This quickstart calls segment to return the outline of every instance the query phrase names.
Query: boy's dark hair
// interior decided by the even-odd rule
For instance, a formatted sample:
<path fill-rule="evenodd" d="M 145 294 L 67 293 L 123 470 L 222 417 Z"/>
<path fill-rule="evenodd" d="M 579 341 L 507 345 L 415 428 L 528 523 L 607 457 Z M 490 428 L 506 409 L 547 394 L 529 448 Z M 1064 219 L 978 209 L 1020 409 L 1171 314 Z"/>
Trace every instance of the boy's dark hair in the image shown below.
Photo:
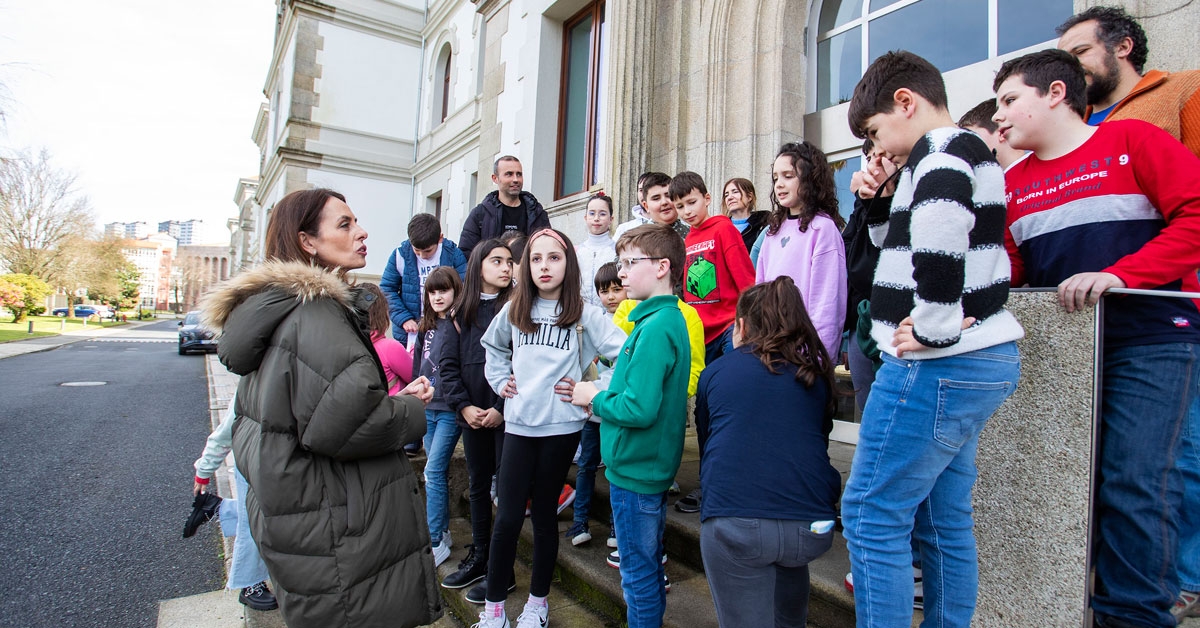
<path fill-rule="evenodd" d="M 1035 88 L 1039 95 L 1045 95 L 1054 81 L 1062 81 L 1065 86 L 1065 99 L 1072 111 L 1076 112 L 1081 118 L 1085 116 L 1087 99 L 1085 74 L 1078 60 L 1072 55 L 1062 50 L 1052 48 L 1028 54 L 1005 62 L 999 70 L 993 83 L 993 91 L 998 90 L 1002 83 L 1010 77 L 1019 76 L 1025 85 Z"/>
<path fill-rule="evenodd" d="M 958 120 L 957 126 L 961 128 L 974 127 L 982 128 L 986 130 L 990 133 L 995 133 L 998 129 L 998 125 L 993 121 L 993 117 L 996 113 L 998 108 L 995 99 L 991 98 L 983 101 L 967 112 Z"/>
<path fill-rule="evenodd" d="M 833 170 L 824 153 L 807 141 L 797 143 L 787 143 L 781 146 L 776 158 L 785 156 L 790 159 L 801 183 L 799 193 L 801 204 L 799 216 L 799 230 L 805 232 L 812 220 L 819 214 L 825 214 L 834 221 L 839 230 L 846 225 L 839 212 L 839 204 Z M 791 210 L 779 205 L 773 190 L 771 195 L 772 209 L 768 219 L 767 235 L 776 235 Z"/>
<path fill-rule="evenodd" d="M 435 328 L 438 320 L 438 315 L 434 312 L 429 300 L 430 291 L 451 289 L 455 292 L 454 296 L 456 301 L 463 290 L 463 285 L 457 271 L 451 266 L 438 266 L 432 270 L 426 279 L 422 295 L 423 311 L 418 326 L 419 333 L 425 333 Z M 454 312 L 450 311 L 446 316 L 452 316 Z"/>
<path fill-rule="evenodd" d="M 868 138 L 864 140 L 861 149 L 864 156 L 870 155 L 871 152 L 874 146 L 873 141 Z"/>
<path fill-rule="evenodd" d="M 570 329 L 582 319 L 583 307 L 582 293 L 578 288 L 581 284 L 581 272 L 574 246 L 566 234 L 554 229 L 549 229 L 554 235 L 540 235 L 544 229 L 534 233 L 535 239 L 550 238 L 563 249 L 566 263 L 564 276 L 556 310 L 557 318 L 555 326 L 564 329 Z M 532 309 L 540 296 L 532 274 L 530 259 L 532 249 L 531 242 L 527 241 L 521 258 L 520 275 L 513 288 L 508 316 L 511 324 L 524 333 L 531 334 L 537 331 L 539 325 L 532 320 Z"/>
<path fill-rule="evenodd" d="M 669 260 L 670 264 L 670 276 L 673 289 L 678 289 L 682 284 L 685 249 L 683 240 L 670 226 L 655 224 L 647 224 L 633 228 L 621 235 L 616 242 L 616 250 L 618 254 L 631 247 L 639 248 L 647 257 Z"/>
<path fill-rule="evenodd" d="M 620 287 L 622 282 L 618 274 L 619 270 L 619 265 L 615 262 L 609 262 L 602 265 L 598 268 L 594 277 L 594 286 L 597 292 L 615 284 L 616 286 Z"/>
<path fill-rule="evenodd" d="M 708 192 L 702 177 L 698 173 L 691 171 L 682 171 L 672 178 L 669 185 L 668 194 L 672 200 L 676 200 L 691 193 L 692 190 L 697 190 L 702 195 L 706 195 Z"/>
<path fill-rule="evenodd" d="M 861 139 L 866 138 L 865 124 L 868 119 L 876 114 L 889 113 L 894 109 L 894 93 L 901 88 L 906 88 L 925 99 L 938 108 L 947 110 L 948 100 L 941 72 L 927 60 L 910 52 L 901 50 L 889 52 L 872 62 L 855 88 L 848 111 L 848 119 L 852 134 Z"/>
<path fill-rule="evenodd" d="M 504 243 L 512 253 L 513 261 L 520 260 L 525 251 L 525 242 L 528 238 L 525 234 L 515 229 L 510 229 L 500 234 L 500 241 Z"/>
<path fill-rule="evenodd" d="M 650 188 L 664 186 L 669 188 L 671 183 L 671 177 L 662 172 L 649 172 L 651 173 L 646 173 L 642 179 L 643 189 L 644 192 Z"/>
<path fill-rule="evenodd" d="M 499 239 L 493 238 L 484 241 L 473 248 L 467 263 L 463 289 L 456 299 L 455 306 L 455 313 L 463 327 L 470 327 L 480 322 L 484 328 L 489 321 L 482 321 L 477 318 L 483 290 L 482 267 L 484 263 L 496 249 L 503 249 L 511 254 L 511 250 Z M 497 294 L 494 312 L 507 302 L 511 291 L 511 283 Z"/>
<path fill-rule="evenodd" d="M 1103 45 L 1110 54 L 1127 36 L 1132 42 L 1132 48 L 1127 58 L 1139 75 L 1143 73 L 1143 69 L 1148 55 L 1148 39 L 1140 24 L 1121 7 L 1095 6 L 1071 17 L 1055 29 L 1057 35 L 1061 36 L 1067 31 L 1081 23 L 1094 20 L 1096 24 L 1096 37 Z"/>
<path fill-rule="evenodd" d="M 407 228 L 408 237 L 413 249 L 425 249 L 437 244 L 442 235 L 441 225 L 434 215 L 426 213 L 417 213 L 410 221 Z"/>

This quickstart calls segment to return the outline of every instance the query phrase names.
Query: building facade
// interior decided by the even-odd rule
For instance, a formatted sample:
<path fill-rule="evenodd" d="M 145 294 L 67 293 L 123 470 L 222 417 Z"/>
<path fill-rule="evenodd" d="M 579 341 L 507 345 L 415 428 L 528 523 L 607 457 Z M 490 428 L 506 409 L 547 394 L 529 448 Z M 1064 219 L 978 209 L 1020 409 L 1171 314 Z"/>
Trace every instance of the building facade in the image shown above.
<path fill-rule="evenodd" d="M 147 310 L 169 310 L 174 302 L 171 291 L 173 264 L 178 248 L 177 241 L 167 233 L 158 233 L 125 243 L 121 251 L 137 268 L 139 275 L 139 308 Z"/>
<path fill-rule="evenodd" d="M 990 78 L 1004 60 L 1054 43 L 1053 26 L 1097 0 L 536 0 L 292 0 L 279 2 L 275 49 L 253 135 L 262 152 L 261 170 L 249 217 L 240 217 L 242 260 L 257 260 L 271 206 L 288 191 L 323 185 L 343 192 L 370 235 L 366 276 L 377 276 L 415 211 L 439 216 L 447 236 L 457 240 L 465 214 L 491 190 L 492 164 L 499 155 L 514 154 L 523 161 L 526 189 L 538 197 L 558 227 L 579 238 L 584 232 L 578 213 L 589 194 L 602 190 L 614 197 L 623 216 L 629 214 L 637 174 L 651 169 L 671 173 L 689 169 L 701 173 L 718 199 L 721 183 L 736 176 L 753 180 L 765 207 L 770 193 L 769 168 L 780 143 L 804 138 L 818 145 L 835 162 L 843 189 L 860 163 L 858 146 L 845 121 L 848 97 L 866 65 L 887 50 L 905 48 L 927 57 L 944 71 L 954 117 L 991 95 Z M 1149 67 L 1176 70 L 1200 66 L 1200 35 L 1179 25 L 1200 23 L 1200 5 L 1182 0 L 1125 0 L 1117 2 L 1141 19 L 1152 41 Z"/>
<path fill-rule="evenodd" d="M 177 311 L 184 312 L 197 309 L 200 300 L 212 286 L 229 278 L 236 270 L 230 247 L 222 245 L 188 245 L 179 247 L 171 279 L 172 302 L 177 304 Z"/>

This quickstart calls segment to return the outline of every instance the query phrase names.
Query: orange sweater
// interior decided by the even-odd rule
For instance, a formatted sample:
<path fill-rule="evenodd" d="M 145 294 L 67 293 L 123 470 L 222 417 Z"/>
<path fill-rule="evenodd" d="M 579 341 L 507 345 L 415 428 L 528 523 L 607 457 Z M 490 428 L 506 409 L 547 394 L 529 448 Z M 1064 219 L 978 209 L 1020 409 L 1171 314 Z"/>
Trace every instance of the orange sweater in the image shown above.
<path fill-rule="evenodd" d="M 1137 119 L 1149 122 L 1161 128 L 1186 145 L 1193 154 L 1200 156 L 1200 70 L 1169 73 L 1151 69 L 1142 78 L 1129 94 L 1116 105 L 1104 120 Z"/>

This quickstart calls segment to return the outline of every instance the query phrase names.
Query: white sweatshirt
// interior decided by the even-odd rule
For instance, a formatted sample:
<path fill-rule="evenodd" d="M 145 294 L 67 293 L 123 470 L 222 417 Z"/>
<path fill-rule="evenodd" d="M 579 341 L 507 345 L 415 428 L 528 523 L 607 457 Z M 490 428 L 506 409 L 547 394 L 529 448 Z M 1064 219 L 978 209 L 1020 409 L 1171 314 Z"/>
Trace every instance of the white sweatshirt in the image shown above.
<path fill-rule="evenodd" d="M 584 368 L 598 355 L 615 361 L 626 339 L 624 332 L 613 323 L 602 309 L 585 303 L 580 323 L 583 328 L 581 352 L 576 324 L 564 329 L 555 325 L 558 318 L 558 302 L 538 298 L 530 316 L 539 329 L 529 335 L 514 327 L 509 320 L 510 301 L 496 314 L 481 340 L 486 353 L 485 376 L 493 390 L 500 395 L 510 376 L 514 374 L 518 395 L 505 401 L 505 429 L 507 433 L 535 437 L 570 434 L 581 430 L 587 418 L 584 409 L 562 400 L 554 390 L 555 384 L 565 376 L 579 382 Z"/>

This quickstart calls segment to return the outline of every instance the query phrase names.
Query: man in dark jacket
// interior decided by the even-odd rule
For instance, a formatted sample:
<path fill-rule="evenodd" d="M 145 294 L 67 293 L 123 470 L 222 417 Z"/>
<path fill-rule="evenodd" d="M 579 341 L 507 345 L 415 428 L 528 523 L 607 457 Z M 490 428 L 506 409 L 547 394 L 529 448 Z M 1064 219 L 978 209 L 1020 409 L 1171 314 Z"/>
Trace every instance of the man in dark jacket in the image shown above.
<path fill-rule="evenodd" d="M 498 237 L 506 231 L 513 230 L 528 234 L 550 227 L 548 215 L 533 195 L 523 191 L 523 172 L 521 162 L 514 156 L 506 155 L 498 158 L 494 164 L 492 180 L 497 186 L 497 191 L 488 194 L 483 201 L 472 210 L 465 221 L 459 240 L 459 247 L 468 258 L 472 248 L 481 241 Z"/>

